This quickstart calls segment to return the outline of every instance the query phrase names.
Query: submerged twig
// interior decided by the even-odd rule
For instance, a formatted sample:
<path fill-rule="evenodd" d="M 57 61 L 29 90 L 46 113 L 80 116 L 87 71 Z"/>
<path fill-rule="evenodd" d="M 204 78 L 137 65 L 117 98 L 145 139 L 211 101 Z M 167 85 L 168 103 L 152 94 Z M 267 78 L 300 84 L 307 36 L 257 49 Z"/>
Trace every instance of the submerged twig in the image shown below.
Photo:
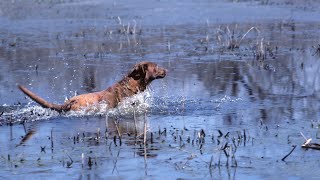
<path fill-rule="evenodd" d="M 217 137 L 222 137 L 223 135 L 222 131 L 220 130 L 218 130 L 219 136 Z"/>
<path fill-rule="evenodd" d="M 93 165 L 92 160 L 92 159 L 89 155 L 88 159 L 88 163 L 87 163 L 89 167 L 90 169 L 92 165 Z"/>
<path fill-rule="evenodd" d="M 71 168 L 71 167 L 73 163 L 73 161 L 69 154 L 66 152 L 66 155 L 69 157 L 70 161 L 67 161 L 67 168 Z"/>
<path fill-rule="evenodd" d="M 286 158 L 291 155 L 291 153 L 295 150 L 296 146 L 296 145 L 291 146 L 293 147 L 291 151 L 280 160 L 285 161 Z"/>
<path fill-rule="evenodd" d="M 51 129 L 51 134 L 50 138 L 51 142 L 51 149 L 53 150 L 54 145 L 53 144 L 53 129 Z"/>

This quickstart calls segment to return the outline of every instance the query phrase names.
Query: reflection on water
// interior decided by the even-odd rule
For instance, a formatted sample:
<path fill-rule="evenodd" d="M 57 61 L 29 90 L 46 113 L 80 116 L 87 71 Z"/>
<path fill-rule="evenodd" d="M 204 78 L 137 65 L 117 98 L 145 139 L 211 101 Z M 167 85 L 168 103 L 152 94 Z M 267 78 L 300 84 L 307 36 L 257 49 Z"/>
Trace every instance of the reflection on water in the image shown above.
<path fill-rule="evenodd" d="M 276 59 L 269 57 L 264 60 L 256 60 L 251 51 L 251 43 L 257 39 L 255 33 L 248 37 L 240 48 L 233 50 L 215 51 L 225 46 L 212 40 L 204 44 L 198 41 L 207 35 L 213 36 L 215 32 L 204 32 L 191 28 L 186 31 L 178 27 L 167 30 L 157 30 L 145 32 L 148 36 L 140 36 L 141 43 L 134 47 L 125 42 L 110 43 L 105 50 L 99 42 L 94 46 L 90 46 L 91 40 L 81 39 L 81 46 L 85 46 L 85 53 L 78 43 L 79 39 L 69 40 L 52 39 L 60 46 L 53 48 L 36 46 L 28 49 L 21 45 L 14 47 L 0 47 L 3 65 L 0 72 L 1 110 L 2 125 L 15 121 L 24 122 L 49 119 L 49 121 L 37 121 L 38 129 L 27 132 L 18 125 L 2 127 L 1 140 L 7 148 L 1 149 L 1 156 L 10 156 L 10 161 L 6 158 L 4 167 L 9 173 L 15 166 L 23 168 L 24 173 L 35 173 L 32 169 L 25 168 L 34 166 L 35 159 L 40 159 L 36 164 L 40 170 L 62 175 L 60 171 L 70 164 L 69 154 L 73 159 L 72 174 L 77 174 L 77 170 L 81 165 L 94 171 L 94 175 L 110 175 L 115 176 L 135 171 L 132 166 L 145 169 L 142 174 L 136 173 L 136 177 L 160 173 L 173 169 L 177 170 L 176 177 L 183 177 L 194 173 L 195 169 L 207 173 L 207 167 L 212 157 L 216 168 L 228 163 L 238 164 L 242 168 L 262 167 L 271 162 L 281 159 L 284 151 L 275 149 L 287 149 L 288 144 L 298 144 L 304 140 L 297 135 L 313 122 L 318 123 L 320 86 L 319 75 L 320 62 L 307 40 L 302 41 L 303 36 L 292 36 L 284 41 L 280 40 L 291 30 L 268 29 L 274 25 L 261 25 L 260 29 L 264 37 L 272 44 Z M 111 117 L 105 120 L 106 112 L 94 117 L 78 114 L 65 116 L 39 107 L 28 100 L 16 89 L 16 84 L 26 85 L 39 95 L 53 102 L 63 102 L 66 97 L 72 96 L 76 93 L 85 93 L 103 89 L 118 80 L 131 69 L 138 59 L 148 59 L 168 68 L 169 72 L 165 79 L 153 82 L 149 92 L 141 95 L 140 109 L 147 109 L 148 147 L 143 146 L 144 120 L 135 122 L 133 114 L 135 108 L 130 100 L 112 111 L 112 114 L 123 113 L 131 118 L 117 118 Z M 232 138 L 243 137 L 244 128 L 248 134 L 248 138 L 232 148 L 237 148 L 236 159 L 225 159 L 223 151 L 219 150 L 226 144 L 231 146 Z M 201 144 L 196 135 L 203 128 L 207 135 L 205 144 Z M 234 173 L 236 169 L 221 170 L 222 176 Z M 50 133 L 53 127 L 54 149 L 51 149 Z M 94 55 L 99 51 L 104 52 L 108 51 L 111 55 L 104 56 Z M 240 175 L 253 173 L 248 170 L 240 170 Z M 238 33 L 247 30 L 247 26 L 237 28 Z M 115 167 L 106 173 L 102 167 Z M 189 38 L 187 42 L 181 37 L 182 33 Z M 209 52 L 199 47 L 210 46 Z M 311 137 L 315 129 L 307 129 Z M 166 45 L 170 37 L 170 52 Z M 262 157 L 270 160 L 262 161 L 256 157 Z M 161 170 L 153 170 L 158 166 L 162 166 Z M 45 167 L 52 166 L 55 168 L 42 168 L 42 163 Z M 123 38 L 120 34 L 112 38 Z M 301 27 L 296 24 L 295 31 Z M 84 152 L 84 159 L 79 158 Z M 123 136 L 120 142 L 118 135 Z M 211 173 L 218 173 L 216 169 Z M 224 136 L 219 135 L 219 130 Z"/>
<path fill-rule="evenodd" d="M 108 20 L 83 21 L 77 20 L 71 23 L 59 19 L 57 14 L 55 19 L 21 21 L 21 29 L 15 24 L 7 27 L 0 27 L 0 133 L 0 176 L 8 177 L 13 174 L 47 177 L 52 175 L 63 178 L 66 176 L 80 178 L 92 177 L 101 178 L 115 178 L 131 176 L 135 178 L 164 177 L 168 171 L 175 178 L 204 178 L 217 177 L 221 178 L 274 177 L 306 177 L 312 172 L 306 171 L 317 166 L 318 153 L 314 151 L 304 151 L 298 148 L 287 158 L 288 163 L 279 162 L 293 145 L 300 145 L 305 140 L 299 136 L 301 131 L 314 139 L 318 132 L 320 93 L 320 62 L 315 47 L 319 44 L 314 40 L 319 39 L 319 25 L 315 23 L 303 23 L 293 20 L 284 20 L 272 22 L 216 24 L 212 23 L 176 25 L 165 24 L 157 26 L 144 27 L 143 22 L 115 16 Z M 118 80 L 130 70 L 135 63 L 142 60 L 154 61 L 169 70 L 166 78 L 153 82 L 149 90 L 121 104 L 115 109 L 100 111 L 94 115 L 89 113 L 63 114 L 44 109 L 25 98 L 16 86 L 21 83 L 46 99 L 55 103 L 62 103 L 65 99 L 74 95 L 101 90 L 106 88 Z M 251 27 L 255 27 L 259 30 L 248 33 L 241 43 L 239 48 L 228 48 L 232 40 L 238 42 Z M 22 14 L 7 14 L 11 18 L 23 19 Z M 43 24 L 47 21 L 57 25 L 46 28 Z M 61 11 L 63 15 L 69 11 L 65 6 Z M 144 141 L 145 127 L 147 127 L 146 145 Z M 53 3 L 53 9 L 58 9 L 59 3 Z M 0 22 L 7 23 L 8 19 L 0 18 Z M 85 12 L 94 17 L 98 14 Z M 29 28 L 35 26 L 40 29 Z"/>

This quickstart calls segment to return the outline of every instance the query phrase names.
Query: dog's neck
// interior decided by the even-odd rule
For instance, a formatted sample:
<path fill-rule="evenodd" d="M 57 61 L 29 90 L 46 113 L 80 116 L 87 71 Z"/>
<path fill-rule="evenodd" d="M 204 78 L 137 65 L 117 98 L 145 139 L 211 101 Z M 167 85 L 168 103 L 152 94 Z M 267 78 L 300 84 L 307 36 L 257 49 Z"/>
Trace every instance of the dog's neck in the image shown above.
<path fill-rule="evenodd" d="M 136 80 L 131 77 L 125 77 L 118 83 L 120 84 L 126 88 L 131 91 L 135 94 L 140 93 L 138 92 L 143 92 L 150 83 L 140 79 L 138 80 Z"/>

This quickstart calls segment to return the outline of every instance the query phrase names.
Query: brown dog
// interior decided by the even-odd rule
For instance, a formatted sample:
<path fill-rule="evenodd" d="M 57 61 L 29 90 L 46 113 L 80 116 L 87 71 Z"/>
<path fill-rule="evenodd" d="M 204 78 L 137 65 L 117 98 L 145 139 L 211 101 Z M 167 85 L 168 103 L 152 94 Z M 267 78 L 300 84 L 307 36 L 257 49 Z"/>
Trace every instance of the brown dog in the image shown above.
<path fill-rule="evenodd" d="M 140 62 L 134 66 L 133 70 L 126 76 L 122 80 L 103 91 L 85 94 L 75 96 L 70 99 L 61 105 L 55 104 L 48 102 L 35 94 L 23 86 L 19 85 L 20 90 L 22 91 L 33 100 L 40 104 L 42 107 L 51 109 L 59 112 L 66 111 L 76 111 L 96 105 L 103 102 L 107 103 L 109 108 L 115 108 L 119 102 L 125 98 L 144 91 L 149 84 L 155 79 L 164 78 L 166 75 L 166 70 L 157 66 L 155 63 L 149 62 Z"/>

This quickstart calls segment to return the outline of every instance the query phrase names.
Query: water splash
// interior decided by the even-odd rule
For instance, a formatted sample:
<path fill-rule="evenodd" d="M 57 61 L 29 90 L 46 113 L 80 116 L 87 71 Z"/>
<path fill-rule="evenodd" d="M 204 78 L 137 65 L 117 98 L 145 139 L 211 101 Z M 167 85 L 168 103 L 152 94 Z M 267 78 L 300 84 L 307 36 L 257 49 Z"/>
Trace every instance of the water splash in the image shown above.
<path fill-rule="evenodd" d="M 53 110 L 43 108 L 38 105 L 32 105 L 30 101 L 29 105 L 23 106 L 11 107 L 11 110 L 7 110 L 0 116 L 0 123 L 16 123 L 50 119 L 60 117 L 75 117 L 98 116 L 130 116 L 134 114 L 138 116 L 146 113 L 157 114 L 165 114 L 176 115 L 190 113 L 194 113 L 198 110 L 214 113 L 213 110 L 221 109 L 229 109 L 231 103 L 242 101 L 242 98 L 231 97 L 226 95 L 222 97 L 207 101 L 196 99 L 186 99 L 182 96 L 178 97 L 152 97 L 152 90 L 149 89 L 131 97 L 126 98 L 115 108 L 110 109 L 105 102 L 99 104 L 95 106 L 90 106 L 89 108 L 78 111 L 72 111 L 63 113 L 59 113 Z M 10 107 L 6 108 L 10 109 Z"/>
<path fill-rule="evenodd" d="M 148 90 L 128 98 L 127 98 L 123 101 L 119 103 L 117 107 L 108 111 L 108 115 L 126 115 L 135 113 L 138 114 L 142 114 L 148 111 L 151 107 L 153 103 L 153 99 L 151 90 L 149 88 Z"/>
<path fill-rule="evenodd" d="M 58 112 L 50 109 L 43 108 L 37 105 L 30 105 L 30 103 L 26 106 L 21 108 L 19 107 L 9 107 L 8 105 L 8 111 L 3 113 L 1 117 L 0 118 L 0 123 L 12 123 L 27 122 L 40 120 L 53 118 L 58 116 L 59 114 Z"/>
<path fill-rule="evenodd" d="M 238 98 L 232 97 L 226 95 L 222 97 L 217 99 L 218 100 L 213 101 L 217 104 L 215 108 L 221 108 L 221 105 L 224 104 L 228 105 L 230 103 L 241 101 L 242 101 L 242 98 Z"/>
<path fill-rule="evenodd" d="M 147 112 L 151 106 L 152 102 L 151 90 L 147 90 L 131 97 L 126 98 L 115 108 L 109 109 L 107 103 L 103 102 L 95 106 L 91 106 L 88 108 L 83 109 L 79 111 L 74 111 L 59 113 L 56 111 L 50 109 L 44 108 L 38 105 L 31 105 L 32 101 L 25 106 L 17 106 L 13 107 L 7 106 L 5 111 L 0 117 L 0 123 L 9 123 L 30 122 L 40 120 L 44 120 L 54 118 L 61 116 L 66 117 L 73 117 L 96 116 L 123 116 L 135 113 L 140 114 Z"/>
<path fill-rule="evenodd" d="M 243 98 L 238 98 L 232 97 L 225 95 L 225 96 L 216 100 L 217 103 L 220 103 L 233 102 L 241 101 L 242 99 Z"/>

